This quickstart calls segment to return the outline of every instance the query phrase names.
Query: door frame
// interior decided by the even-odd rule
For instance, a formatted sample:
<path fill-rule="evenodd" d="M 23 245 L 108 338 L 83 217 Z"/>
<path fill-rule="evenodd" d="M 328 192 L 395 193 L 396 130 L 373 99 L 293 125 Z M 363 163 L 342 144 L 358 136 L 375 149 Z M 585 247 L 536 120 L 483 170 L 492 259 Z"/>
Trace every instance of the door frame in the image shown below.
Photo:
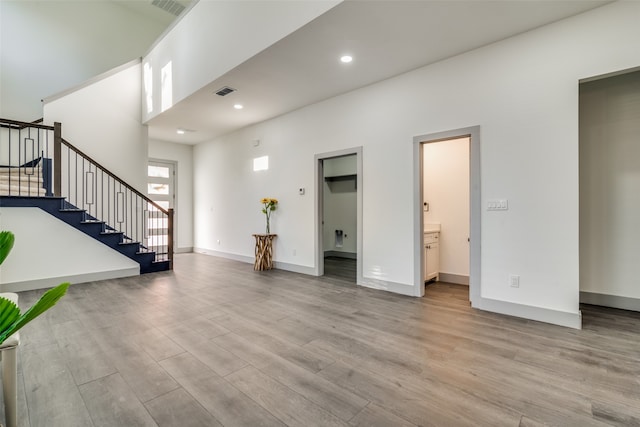
<path fill-rule="evenodd" d="M 481 295 L 481 227 L 480 144 L 480 126 L 475 126 L 416 136 L 413 139 L 414 169 L 414 230 L 417 230 L 414 234 L 414 296 L 424 296 L 425 288 L 422 273 L 424 269 L 424 253 L 423 236 L 424 232 L 423 209 L 424 197 L 423 154 L 423 144 L 427 143 L 466 137 L 470 137 L 469 177 L 470 217 L 470 240 L 469 255 L 470 259 L 469 284 L 469 297 L 472 307 L 480 301 Z"/>
<path fill-rule="evenodd" d="M 356 284 L 360 285 L 363 281 L 362 268 L 362 241 L 363 243 L 362 235 L 363 227 L 362 220 L 363 206 L 362 202 L 363 198 L 362 165 L 362 146 L 318 154 L 314 155 L 315 173 L 316 195 L 315 206 L 315 232 L 316 236 L 315 255 L 316 259 L 314 273 L 317 276 L 324 276 L 324 244 L 323 233 L 324 199 L 324 170 L 323 161 L 333 158 L 352 155 L 356 155 L 357 176 L 356 196 L 357 210 L 356 219 L 357 223 L 356 230 Z"/>

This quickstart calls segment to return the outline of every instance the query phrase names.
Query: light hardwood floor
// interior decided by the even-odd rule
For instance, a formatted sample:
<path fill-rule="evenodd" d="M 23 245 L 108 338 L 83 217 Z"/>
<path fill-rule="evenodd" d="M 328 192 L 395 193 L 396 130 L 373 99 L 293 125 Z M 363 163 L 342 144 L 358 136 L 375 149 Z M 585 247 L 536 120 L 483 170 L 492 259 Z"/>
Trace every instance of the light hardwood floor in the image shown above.
<path fill-rule="evenodd" d="M 19 425 L 32 427 L 117 426 L 533 426 L 548 425 L 571 426 L 640 425 L 640 314 L 587 306 L 583 307 L 584 329 L 580 331 L 470 309 L 465 286 L 430 284 L 425 298 L 413 298 L 362 288 L 335 278 L 328 280 L 280 271 L 254 272 L 251 265 L 197 254 L 177 255 L 174 271 L 72 286 L 67 296 L 48 313 L 23 330 L 19 359 Z M 42 291 L 21 293 L 21 307 L 30 306 Z"/>

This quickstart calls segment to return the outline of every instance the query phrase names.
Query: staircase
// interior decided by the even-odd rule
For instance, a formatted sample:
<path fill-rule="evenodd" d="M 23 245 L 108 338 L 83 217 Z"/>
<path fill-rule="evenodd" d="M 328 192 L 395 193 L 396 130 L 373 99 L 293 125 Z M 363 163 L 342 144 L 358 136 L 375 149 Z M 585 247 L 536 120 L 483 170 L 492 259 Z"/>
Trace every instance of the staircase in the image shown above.
<path fill-rule="evenodd" d="M 173 253 L 173 210 L 162 208 L 66 141 L 61 136 L 61 125 L 50 126 L 0 119 L 0 168 L 5 172 L 4 185 L 0 187 L 0 207 L 37 207 L 140 264 L 140 274 L 172 269 Z"/>

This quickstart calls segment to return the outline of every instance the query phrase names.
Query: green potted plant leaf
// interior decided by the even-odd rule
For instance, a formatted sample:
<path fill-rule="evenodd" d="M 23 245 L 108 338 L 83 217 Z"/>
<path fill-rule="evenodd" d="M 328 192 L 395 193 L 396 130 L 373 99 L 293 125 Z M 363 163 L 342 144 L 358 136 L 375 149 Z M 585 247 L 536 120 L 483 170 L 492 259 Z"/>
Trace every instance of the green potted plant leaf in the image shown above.
<path fill-rule="evenodd" d="M 63 283 L 49 290 L 28 310 L 22 315 L 18 306 L 7 298 L 0 297 L 0 345 L 9 337 L 24 326 L 57 303 L 57 301 L 65 295 L 70 283 Z M 14 245 L 15 237 L 10 231 L 0 231 L 0 265 L 5 260 Z"/>

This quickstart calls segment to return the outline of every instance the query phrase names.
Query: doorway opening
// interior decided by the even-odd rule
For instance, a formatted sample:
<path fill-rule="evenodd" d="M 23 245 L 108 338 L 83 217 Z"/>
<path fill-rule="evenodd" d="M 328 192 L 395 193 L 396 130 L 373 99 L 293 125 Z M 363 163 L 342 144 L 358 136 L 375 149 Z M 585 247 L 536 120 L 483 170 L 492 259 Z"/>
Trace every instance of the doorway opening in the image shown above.
<path fill-rule="evenodd" d="M 637 226 L 637 212 L 640 207 L 639 189 L 640 183 L 640 145 L 637 140 L 640 129 L 640 72 L 636 69 L 588 79 L 579 84 L 579 271 L 580 303 L 636 311 L 640 311 L 640 289 L 637 285 L 637 261 L 640 254 L 640 230 Z"/>
<path fill-rule="evenodd" d="M 472 127 L 433 134 L 414 137 L 415 205 L 415 229 L 418 233 L 414 236 L 415 252 L 415 296 L 424 296 L 426 284 L 438 282 L 468 287 L 469 302 L 479 301 L 480 297 L 480 172 L 479 127 Z"/>
<path fill-rule="evenodd" d="M 469 286 L 469 154 L 470 136 L 459 138 L 425 142 L 423 146 L 423 202 L 424 268 L 424 277 L 425 285 L 434 282 L 441 282 Z"/>
<path fill-rule="evenodd" d="M 317 275 L 333 278 L 356 284 L 360 283 L 362 275 L 361 249 L 362 245 L 362 184 L 361 147 L 316 155 L 316 184 L 317 204 L 316 217 L 317 236 L 316 255 Z"/>

